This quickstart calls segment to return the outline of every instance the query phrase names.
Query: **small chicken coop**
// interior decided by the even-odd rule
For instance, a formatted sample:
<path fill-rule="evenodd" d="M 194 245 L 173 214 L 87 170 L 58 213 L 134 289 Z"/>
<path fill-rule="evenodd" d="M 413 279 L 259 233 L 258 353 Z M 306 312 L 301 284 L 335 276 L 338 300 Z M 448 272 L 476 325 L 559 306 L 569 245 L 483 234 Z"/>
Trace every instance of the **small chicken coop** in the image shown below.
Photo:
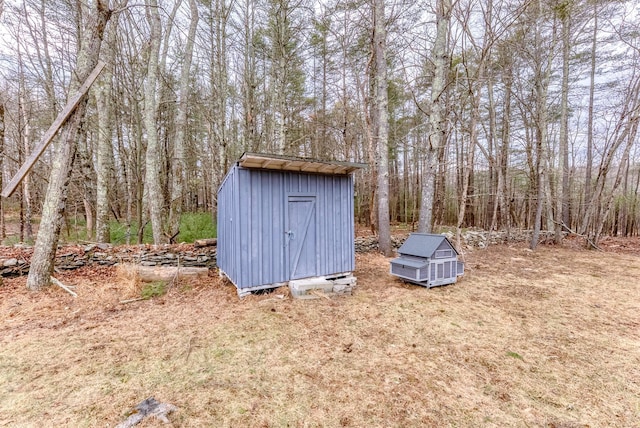
<path fill-rule="evenodd" d="M 221 271 L 237 287 L 239 295 L 262 289 L 273 288 L 288 284 L 293 280 L 316 278 L 317 282 L 304 282 L 303 287 L 315 287 L 315 283 L 351 275 L 355 267 L 354 230 L 354 199 L 353 172 L 367 165 L 345 162 L 327 161 L 267 154 L 245 153 L 231 168 L 218 190 L 218 241 L 217 264 Z"/>
<path fill-rule="evenodd" d="M 446 236 L 437 234 L 412 233 L 398 250 L 399 257 L 391 261 L 390 273 L 406 281 L 429 288 L 431 287 L 455 283 L 458 276 L 462 276 L 464 272 L 464 263 L 458 260 L 458 253 Z"/>

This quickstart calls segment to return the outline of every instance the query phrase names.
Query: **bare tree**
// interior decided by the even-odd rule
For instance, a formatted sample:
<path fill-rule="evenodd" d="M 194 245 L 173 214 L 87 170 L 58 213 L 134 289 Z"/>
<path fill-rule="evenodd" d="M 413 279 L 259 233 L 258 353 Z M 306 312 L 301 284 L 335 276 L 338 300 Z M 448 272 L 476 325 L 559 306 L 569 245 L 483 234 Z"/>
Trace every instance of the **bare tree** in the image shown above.
<path fill-rule="evenodd" d="M 86 94 L 61 129 L 61 142 L 54 157 L 53 164 L 39 228 L 27 281 L 27 287 L 32 290 L 38 290 L 48 285 L 53 268 L 58 239 L 66 205 L 67 188 L 76 151 L 77 136 L 85 116 L 86 106 L 88 99 Z M 86 79 L 98 63 L 99 55 L 104 29 L 112 13 L 106 0 L 97 0 L 92 5 L 92 12 L 83 32 L 81 47 L 78 53 L 76 63 L 70 86 L 70 94 L 74 94 L 78 89 L 82 81 Z"/>
<path fill-rule="evenodd" d="M 191 15 L 189 30 L 187 36 L 184 57 L 181 74 L 177 105 L 176 129 L 174 141 L 172 169 L 172 178 L 171 195 L 169 219 L 169 235 L 173 240 L 179 232 L 180 219 L 182 211 L 185 176 L 185 138 L 188 128 L 188 119 L 187 115 L 190 84 L 191 79 L 190 74 L 194 45 L 194 41 L 199 18 L 196 0 L 189 0 Z"/>
<path fill-rule="evenodd" d="M 615 127 L 612 133 L 611 142 L 603 155 L 594 184 L 593 190 L 580 226 L 579 233 L 587 236 L 589 246 L 595 246 L 602 232 L 605 220 L 612 206 L 612 202 L 615 195 L 615 190 L 620 186 L 625 160 L 638 133 L 638 126 L 640 122 L 640 71 L 635 69 L 625 88 L 625 96 L 622 108 L 615 123 Z M 607 191 L 608 177 L 615 165 L 616 155 L 623 144 L 625 148 L 618 166 L 612 189 Z"/>
<path fill-rule="evenodd" d="M 301 16 L 303 9 L 303 2 L 299 0 L 268 0 L 267 25 L 264 33 L 265 51 L 269 73 L 268 86 L 266 97 L 269 102 L 271 128 L 267 133 L 269 140 L 266 144 L 276 153 L 292 152 L 297 155 L 300 148 L 290 144 L 291 134 L 295 128 L 300 129 L 300 124 L 294 122 L 295 118 L 293 114 L 296 104 L 300 102 L 303 92 L 304 74 L 302 70 L 302 59 L 300 55 L 301 38 L 304 32 L 303 20 Z"/>
<path fill-rule="evenodd" d="M 541 0 L 537 0 L 533 5 L 533 18 L 535 22 L 531 60 L 533 69 L 533 79 L 535 150 L 535 157 L 536 207 L 530 248 L 535 249 L 538 245 L 542 223 L 542 214 L 545 203 L 545 188 L 549 182 L 548 171 L 546 167 L 548 112 L 548 93 L 550 82 L 552 57 L 554 49 L 555 35 L 553 37 L 551 48 L 544 42 L 544 36 L 542 28 L 543 4 Z"/>
<path fill-rule="evenodd" d="M 109 212 L 109 196 L 112 191 L 111 186 L 112 182 L 113 158 L 113 105 L 112 101 L 113 79 L 113 73 L 116 50 L 116 43 L 117 21 L 111 21 L 106 31 L 105 41 L 102 46 L 102 57 L 106 64 L 101 76 L 95 86 L 98 121 L 96 159 L 96 238 L 98 242 L 110 242 Z M 125 7 L 126 1 L 118 7 Z"/>
<path fill-rule="evenodd" d="M 256 9 L 255 0 L 243 0 L 242 7 L 241 23 L 237 26 L 241 29 L 242 39 L 241 43 L 242 67 L 240 80 L 241 84 L 242 126 L 243 124 L 242 135 L 244 149 L 248 151 L 259 151 L 259 142 L 257 128 L 257 102 L 256 89 L 258 85 L 257 70 L 257 59 L 255 53 L 254 41 L 256 28 L 255 21 L 255 11 Z"/>
<path fill-rule="evenodd" d="M 164 199 L 160 182 L 160 147 L 158 139 L 157 121 L 159 60 L 162 31 L 161 20 L 157 0 L 146 0 L 146 12 L 150 27 L 148 61 L 144 92 L 144 128 L 146 133 L 147 145 L 145 159 L 145 178 L 144 199 L 148 208 L 151 224 L 154 244 L 161 244 L 167 241 L 163 233 L 164 217 Z"/>
<path fill-rule="evenodd" d="M 5 151 L 5 110 L 4 99 L 0 95 L 0 190 L 3 186 L 4 165 Z M 4 198 L 0 197 L 0 241 L 4 240 L 6 237 L 5 212 L 4 211 Z M 2 5 L 0 2 L 0 16 L 2 11 Z"/>
<path fill-rule="evenodd" d="M 593 29 L 591 43 L 590 59 L 589 86 L 588 120 L 586 157 L 584 195 L 584 200 L 587 201 L 591 199 L 592 187 L 593 150 L 594 122 L 594 109 L 596 69 L 597 40 L 598 36 L 598 1 L 593 1 Z"/>
<path fill-rule="evenodd" d="M 373 40 L 375 63 L 375 118 L 377 122 L 374 126 L 376 138 L 377 164 L 377 197 L 378 217 L 379 251 L 386 256 L 392 256 L 390 229 L 389 202 L 389 155 L 388 138 L 389 134 L 388 95 L 386 44 L 386 33 L 385 4 L 384 0 L 374 0 L 374 36 Z"/>
<path fill-rule="evenodd" d="M 564 2 L 557 6 L 555 12 L 559 17 L 561 22 L 562 66 L 561 96 L 560 115 L 559 156 L 560 160 L 561 178 L 561 184 L 557 186 L 558 192 L 556 210 L 555 243 L 560 243 L 562 239 L 563 225 L 568 228 L 570 224 L 569 213 L 570 206 L 569 165 L 569 151 L 568 130 L 569 108 L 568 104 L 569 88 L 569 66 L 570 44 L 571 18 L 571 2 Z"/>
<path fill-rule="evenodd" d="M 437 168 L 437 153 L 446 142 L 446 122 L 444 105 L 445 99 L 446 80 L 449 64 L 448 51 L 447 47 L 452 6 L 450 0 L 438 0 L 436 6 L 436 37 L 432 52 L 432 59 L 434 66 L 434 73 L 431 88 L 431 97 L 429 113 L 430 132 L 426 146 L 425 165 L 422 180 L 420 211 L 418 226 L 418 232 L 431 232 L 433 220 L 433 208 L 435 188 L 435 180 Z"/>
<path fill-rule="evenodd" d="M 17 53 L 20 67 L 18 87 L 18 135 L 20 136 L 22 152 L 25 158 L 29 157 L 31 148 L 31 127 L 29 114 L 27 112 L 26 99 L 25 94 L 26 88 L 21 49 L 18 45 Z M 30 242 L 33 238 L 32 217 L 32 207 L 31 184 L 30 174 L 27 174 L 22 181 L 21 186 L 21 207 L 24 203 L 24 217 L 22 217 L 21 227 L 23 227 L 24 235 L 20 237 Z"/>
<path fill-rule="evenodd" d="M 230 141 L 228 133 L 228 111 L 230 92 L 228 77 L 228 26 L 231 10 L 231 2 L 227 5 L 227 0 L 213 0 L 209 6 L 209 13 L 207 18 L 209 30 L 207 35 L 209 44 L 214 48 L 209 61 L 210 102 L 211 106 L 210 117 L 210 145 L 212 174 L 214 178 L 212 188 L 212 200 L 214 200 L 218 185 L 222 180 L 227 171 L 229 162 Z M 248 40 L 254 29 L 245 27 L 245 42 L 249 43 L 243 59 L 248 75 L 244 77 L 252 81 L 252 64 L 255 58 L 249 58 L 253 48 L 253 40 Z M 247 3 L 248 8 L 245 12 L 245 19 L 251 19 L 253 12 L 253 5 Z M 253 83 L 246 89 L 250 98 L 255 88 Z M 250 100 L 248 107 L 252 112 L 256 108 Z M 250 112 L 247 117 L 253 117 Z"/>

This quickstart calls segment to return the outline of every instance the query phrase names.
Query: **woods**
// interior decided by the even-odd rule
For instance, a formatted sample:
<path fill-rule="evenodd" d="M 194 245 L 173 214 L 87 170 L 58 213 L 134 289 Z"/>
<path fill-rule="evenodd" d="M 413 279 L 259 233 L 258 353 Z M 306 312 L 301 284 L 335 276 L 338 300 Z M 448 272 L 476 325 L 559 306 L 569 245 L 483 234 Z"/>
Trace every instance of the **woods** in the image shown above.
<path fill-rule="evenodd" d="M 246 151 L 369 163 L 370 169 L 356 173 L 356 221 L 378 231 L 382 251 L 389 252 L 389 223 L 407 223 L 411 229 L 430 231 L 442 226 L 491 230 L 555 230 L 558 240 L 566 230 L 579 233 L 595 246 L 602 235 L 637 236 L 640 226 L 640 146 L 637 139 L 640 114 L 639 24 L 634 2 L 606 2 L 597 0 L 509 1 L 390 0 L 305 2 L 293 0 L 149 0 L 133 3 L 122 0 L 94 0 L 86 4 L 69 0 L 17 0 L 0 2 L 0 153 L 0 183 L 8 183 L 98 60 L 106 64 L 101 76 L 13 196 L 0 201 L 2 238 L 6 216 L 11 215 L 21 223 L 19 241 L 30 240 L 30 218 L 43 219 L 36 245 L 54 250 L 61 226 L 72 217 L 83 217 L 90 238 L 107 243 L 111 221 L 126 225 L 128 243 L 141 242 L 143 225 L 150 224 L 155 244 L 176 240 L 180 215 L 186 212 L 216 212 L 216 191 L 231 163 Z M 52 239 L 42 245 L 45 232 Z M 531 247 L 539 241 L 534 232 Z"/>

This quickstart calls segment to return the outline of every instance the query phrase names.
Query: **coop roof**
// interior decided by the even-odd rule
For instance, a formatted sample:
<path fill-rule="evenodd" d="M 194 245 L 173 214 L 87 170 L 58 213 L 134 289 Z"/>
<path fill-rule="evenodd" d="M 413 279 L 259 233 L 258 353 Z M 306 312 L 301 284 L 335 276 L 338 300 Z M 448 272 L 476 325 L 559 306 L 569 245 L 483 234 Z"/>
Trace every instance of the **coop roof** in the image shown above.
<path fill-rule="evenodd" d="M 397 264 L 410 267 L 417 269 L 423 268 L 424 267 L 428 264 L 428 260 L 415 260 L 409 259 L 405 257 L 400 257 L 391 261 L 392 264 Z"/>
<path fill-rule="evenodd" d="M 331 161 L 280 155 L 252 153 L 244 153 L 237 163 L 242 167 L 256 169 L 283 170 L 289 171 L 315 173 L 331 175 L 346 175 L 367 166 L 366 164 L 349 162 Z"/>
<path fill-rule="evenodd" d="M 457 255 L 457 252 L 446 236 L 438 234 L 412 233 L 397 251 L 401 254 L 423 257 L 432 257 L 435 252 L 441 245 L 445 240 Z"/>

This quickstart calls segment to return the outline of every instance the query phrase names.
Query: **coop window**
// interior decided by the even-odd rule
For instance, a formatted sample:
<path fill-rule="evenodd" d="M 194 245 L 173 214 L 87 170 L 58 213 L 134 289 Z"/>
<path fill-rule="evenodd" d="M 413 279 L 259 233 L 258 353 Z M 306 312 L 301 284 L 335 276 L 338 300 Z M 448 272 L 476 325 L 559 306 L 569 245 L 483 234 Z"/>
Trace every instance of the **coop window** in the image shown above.
<path fill-rule="evenodd" d="M 448 249 L 444 250 L 437 250 L 435 253 L 435 258 L 446 258 L 454 256 L 452 250 Z"/>

